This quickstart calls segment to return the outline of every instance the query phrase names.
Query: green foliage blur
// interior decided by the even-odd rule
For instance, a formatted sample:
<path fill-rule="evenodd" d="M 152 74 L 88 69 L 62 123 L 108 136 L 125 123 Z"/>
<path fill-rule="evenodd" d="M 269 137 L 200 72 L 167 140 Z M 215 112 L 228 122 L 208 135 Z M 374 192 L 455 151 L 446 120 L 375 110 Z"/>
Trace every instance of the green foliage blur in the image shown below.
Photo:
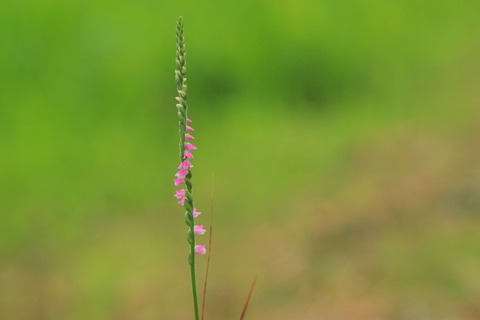
<path fill-rule="evenodd" d="M 208 226 L 213 175 L 215 200 L 214 240 L 207 308 L 207 320 L 238 318 L 252 278 L 259 277 L 246 319 L 350 319 L 480 319 L 480 114 L 479 109 L 480 1 L 456 0 L 340 1 L 336 0 L 150 1 L 117 1 L 3 0 L 0 11 L 0 320 L 192 319 L 183 211 L 175 204 L 173 178 L 178 161 L 178 149 L 174 73 L 176 18 L 184 16 L 188 56 L 189 114 L 196 129 L 194 183 L 197 208 L 205 214 L 198 221 Z M 199 283 L 203 281 L 206 258 L 199 257 Z"/>

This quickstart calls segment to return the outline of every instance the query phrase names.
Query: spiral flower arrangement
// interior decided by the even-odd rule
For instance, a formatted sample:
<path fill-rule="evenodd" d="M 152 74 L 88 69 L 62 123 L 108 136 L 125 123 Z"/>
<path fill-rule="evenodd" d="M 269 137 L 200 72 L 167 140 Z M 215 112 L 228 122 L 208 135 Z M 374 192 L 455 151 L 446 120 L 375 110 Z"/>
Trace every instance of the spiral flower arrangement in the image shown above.
<path fill-rule="evenodd" d="M 192 134 L 195 130 L 189 125 L 193 121 L 188 116 L 186 73 L 186 49 L 183 28 L 183 18 L 179 17 L 176 28 L 176 66 L 175 70 L 176 88 L 178 93 L 176 105 L 177 109 L 179 129 L 179 156 L 180 164 L 173 180 L 175 186 L 184 186 L 175 191 L 174 197 L 178 199 L 177 203 L 185 207 L 185 222 L 188 226 L 187 239 L 190 248 L 188 256 L 188 261 L 190 266 L 190 270 L 193 301 L 195 320 L 200 320 L 199 313 L 197 293 L 195 259 L 195 254 L 203 255 L 207 253 L 206 245 L 196 245 L 196 235 L 204 235 L 206 232 L 203 225 L 196 225 L 195 220 L 201 213 L 195 208 L 192 190 L 192 176 L 191 169 L 194 165 L 189 161 L 195 157 L 191 152 L 198 148 L 189 141 L 196 139 Z M 205 301 L 211 250 L 207 259 L 207 264 L 205 281 L 203 293 L 201 320 L 204 320 Z M 245 313 L 255 284 L 254 280 L 239 320 L 244 319 Z M 210 224 L 212 224 L 213 203 L 213 175 L 212 178 L 212 202 L 210 220 Z M 211 248 L 212 228 L 210 225 L 209 242 L 209 247 Z"/>
<path fill-rule="evenodd" d="M 190 266 L 195 319 L 198 320 L 199 316 L 196 283 L 195 254 L 206 254 L 206 245 L 197 245 L 195 239 L 195 235 L 203 235 L 206 231 L 203 225 L 196 225 L 194 219 L 201 214 L 195 207 L 192 192 L 192 176 L 191 169 L 193 166 L 189 160 L 194 158 L 192 151 L 198 148 L 191 143 L 186 141 L 196 139 L 193 135 L 189 133 L 195 130 L 188 124 L 192 122 L 187 115 L 188 108 L 187 101 L 186 66 L 186 50 L 185 41 L 183 33 L 183 20 L 181 16 L 177 21 L 176 34 L 176 67 L 175 71 L 176 87 L 178 93 L 176 106 L 178 111 L 179 137 L 179 152 L 180 164 L 178 167 L 179 171 L 175 174 L 174 185 L 185 187 L 175 191 L 174 197 L 178 198 L 178 204 L 185 206 L 185 221 L 188 227 L 187 239 L 190 249 L 188 260 Z"/>

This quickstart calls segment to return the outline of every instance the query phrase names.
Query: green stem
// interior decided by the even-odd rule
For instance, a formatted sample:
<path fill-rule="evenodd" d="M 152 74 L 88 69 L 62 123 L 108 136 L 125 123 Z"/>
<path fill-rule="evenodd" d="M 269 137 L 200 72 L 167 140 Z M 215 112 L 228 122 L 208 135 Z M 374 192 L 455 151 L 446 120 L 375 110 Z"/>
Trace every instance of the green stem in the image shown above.
<path fill-rule="evenodd" d="M 192 291 L 194 308 L 195 320 L 199 320 L 198 300 L 197 296 L 196 279 L 195 257 L 195 252 L 194 250 L 195 246 L 195 242 L 193 242 L 190 246 L 190 250 L 192 258 L 191 257 L 190 270 L 191 275 Z M 191 232 L 193 232 L 193 223 L 191 226 Z"/>
<path fill-rule="evenodd" d="M 187 187 L 186 196 L 187 198 L 185 202 L 185 206 L 187 210 L 186 215 L 186 223 L 189 227 L 187 239 L 190 245 L 189 261 L 192 287 L 192 292 L 194 308 L 195 320 L 199 320 L 198 300 L 197 296 L 196 279 L 195 256 L 195 245 L 194 222 L 193 211 L 194 205 L 192 193 L 192 186 L 191 179 L 192 175 L 190 170 L 186 178 L 186 189 Z"/>

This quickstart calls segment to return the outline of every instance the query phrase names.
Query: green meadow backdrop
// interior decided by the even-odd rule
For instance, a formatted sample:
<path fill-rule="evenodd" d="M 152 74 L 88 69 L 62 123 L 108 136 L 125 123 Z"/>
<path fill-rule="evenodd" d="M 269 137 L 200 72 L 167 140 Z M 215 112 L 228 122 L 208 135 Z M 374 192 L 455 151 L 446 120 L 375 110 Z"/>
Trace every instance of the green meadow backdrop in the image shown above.
<path fill-rule="evenodd" d="M 11 320 L 184 320 L 192 318 L 183 210 L 175 204 L 173 180 L 178 161 L 174 71 L 176 18 L 183 15 L 188 52 L 189 114 L 196 129 L 194 186 L 197 208 L 205 214 L 198 220 L 208 225 L 212 174 L 215 192 L 214 241 L 206 319 L 237 319 L 254 275 L 259 277 L 246 319 L 356 320 L 387 319 L 455 320 L 480 318 L 480 19 L 480 1 L 426 0 L 370 1 L 360 0 L 126 1 L 4 0 L 0 5 L 0 319 Z M 205 257 L 199 257 L 199 282 L 203 281 Z"/>

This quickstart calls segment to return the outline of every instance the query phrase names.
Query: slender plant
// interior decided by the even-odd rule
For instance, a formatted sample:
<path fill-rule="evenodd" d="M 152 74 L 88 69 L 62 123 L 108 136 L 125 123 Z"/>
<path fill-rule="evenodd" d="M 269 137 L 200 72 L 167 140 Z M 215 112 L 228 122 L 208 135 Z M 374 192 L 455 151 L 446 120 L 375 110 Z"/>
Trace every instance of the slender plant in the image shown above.
<path fill-rule="evenodd" d="M 173 179 L 175 186 L 183 186 L 183 188 L 176 190 L 174 196 L 178 199 L 177 203 L 185 207 L 185 221 L 188 227 L 187 238 L 189 249 L 188 260 L 190 267 L 191 281 L 195 320 L 200 320 L 200 315 L 198 305 L 196 278 L 195 258 L 195 254 L 207 254 L 206 245 L 196 245 L 196 235 L 203 235 L 206 231 L 203 225 L 196 225 L 194 221 L 201 213 L 195 208 L 192 190 L 192 176 L 191 169 L 193 166 L 189 159 L 194 158 L 192 151 L 198 149 L 189 140 L 196 139 L 189 133 L 195 130 L 187 124 L 193 122 L 188 117 L 186 73 L 186 49 L 183 28 L 183 19 L 179 16 L 176 29 L 176 67 L 175 71 L 176 87 L 178 93 L 176 106 L 178 111 L 179 137 L 179 156 L 180 164 L 178 167 L 179 171 L 175 174 L 176 178 Z M 212 239 L 213 193 L 213 175 L 212 177 L 212 194 L 209 239 L 209 250 L 203 294 L 201 320 L 204 320 L 205 302 L 209 270 Z M 252 285 L 239 320 L 243 320 L 255 285 L 256 278 Z"/>
<path fill-rule="evenodd" d="M 187 238 L 189 249 L 188 260 L 190 267 L 191 281 L 195 320 L 199 320 L 199 315 L 196 280 L 195 254 L 206 254 L 206 245 L 197 245 L 195 241 L 195 235 L 203 235 L 206 231 L 202 225 L 195 225 L 194 219 L 202 213 L 195 209 L 192 188 L 192 176 L 191 169 L 193 166 L 189 160 L 194 157 L 191 151 L 197 149 L 193 144 L 186 141 L 196 139 L 189 133 L 195 130 L 187 124 L 192 122 L 188 117 L 186 73 L 186 49 L 183 28 L 183 20 L 181 16 L 177 21 L 176 34 L 176 63 L 175 76 L 178 95 L 176 98 L 177 102 L 179 130 L 179 155 L 180 161 L 179 170 L 175 175 L 174 184 L 177 186 L 183 185 L 184 187 L 176 191 L 174 197 L 178 198 L 178 204 L 185 206 L 185 221 L 188 227 Z"/>

